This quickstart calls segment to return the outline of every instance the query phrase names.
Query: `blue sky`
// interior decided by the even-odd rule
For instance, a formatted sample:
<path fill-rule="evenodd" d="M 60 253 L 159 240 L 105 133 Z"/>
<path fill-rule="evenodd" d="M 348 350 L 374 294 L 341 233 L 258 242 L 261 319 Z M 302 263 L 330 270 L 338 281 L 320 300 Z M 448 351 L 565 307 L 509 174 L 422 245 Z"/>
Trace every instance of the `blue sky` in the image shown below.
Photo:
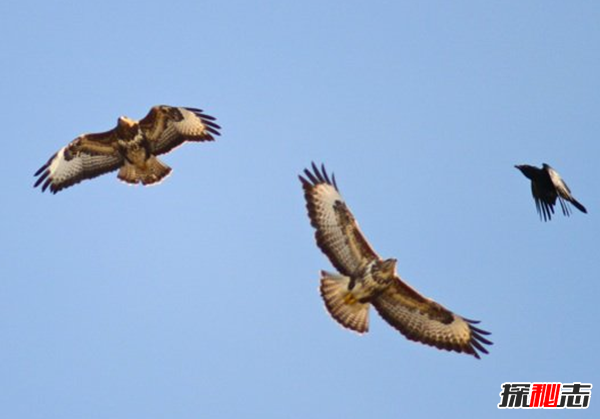
<path fill-rule="evenodd" d="M 600 5 L 596 2 L 435 2 L 224 1 L 106 2 L 38 1 L 3 2 L 0 8 L 3 65 L 0 70 L 4 127 L 3 197 L 0 209 L 0 416 L 10 418 L 327 418 L 466 417 L 504 417 L 518 413 L 498 410 L 500 386 L 505 381 L 598 383 L 599 320 L 598 187 L 600 59 Z M 496 344 L 482 361 L 409 342 L 372 312 L 370 333 L 362 337 L 342 329 L 325 312 L 317 290 L 319 269 L 333 269 L 315 245 L 297 175 L 314 159 L 336 173 L 339 187 L 369 240 L 383 257 L 397 257 L 400 276 L 419 291 L 466 317 L 480 319 Z M 58 149 L 82 133 L 111 129 L 120 114 L 139 119 L 155 104 L 199 107 L 218 118 L 224 133 L 215 143 L 185 145 L 163 159 L 175 170 L 159 187 L 145 188 L 123 185 L 113 173 L 53 195 L 32 188 L 34 171 Z M 512 165 L 544 162 L 555 166 L 590 213 L 539 221 L 526 179 Z M 588 411 L 530 412 L 538 415 L 591 417 L 597 402 L 594 391 Z"/>

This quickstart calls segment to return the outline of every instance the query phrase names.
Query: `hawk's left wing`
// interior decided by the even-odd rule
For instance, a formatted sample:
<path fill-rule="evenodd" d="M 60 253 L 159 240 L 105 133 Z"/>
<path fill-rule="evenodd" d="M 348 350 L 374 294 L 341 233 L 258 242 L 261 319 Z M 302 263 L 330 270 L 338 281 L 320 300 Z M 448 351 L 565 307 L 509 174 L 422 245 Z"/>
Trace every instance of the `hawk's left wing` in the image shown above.
<path fill-rule="evenodd" d="M 387 322 L 398 330 L 409 339 L 445 350 L 467 353 L 479 358 L 479 352 L 487 354 L 488 350 L 482 345 L 492 345 L 490 341 L 483 336 L 491 334 L 475 326 L 479 322 L 463 318 L 453 313 L 434 301 L 423 296 L 399 279 L 397 277 L 393 284 L 371 301 L 378 312 Z"/>
<path fill-rule="evenodd" d="M 142 130 L 145 134 L 151 145 L 152 152 L 157 155 L 167 153 L 187 141 L 214 141 L 213 135 L 220 135 L 220 126 L 215 123 L 215 118 L 205 114 L 199 109 L 194 108 L 174 107 L 163 105 L 158 106 L 154 106 L 146 116 L 139 123 Z"/>

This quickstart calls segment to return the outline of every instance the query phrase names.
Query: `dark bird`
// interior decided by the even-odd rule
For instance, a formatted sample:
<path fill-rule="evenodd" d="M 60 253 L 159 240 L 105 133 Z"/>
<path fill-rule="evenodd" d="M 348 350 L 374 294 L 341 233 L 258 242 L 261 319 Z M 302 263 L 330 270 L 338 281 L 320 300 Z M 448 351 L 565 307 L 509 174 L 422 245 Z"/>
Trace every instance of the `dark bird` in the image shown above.
<path fill-rule="evenodd" d="M 383 259 L 375 252 L 362 233 L 353 215 L 340 194 L 334 176 L 329 177 L 324 167 L 318 168 L 313 162 L 312 171 L 304 169 L 304 176 L 299 177 L 303 187 L 311 224 L 316 230 L 315 236 L 317 244 L 340 274 L 321 271 L 320 291 L 326 307 L 331 316 L 344 327 L 360 333 L 367 333 L 369 325 L 369 310 L 371 303 L 383 319 L 409 339 L 445 350 L 465 353 L 480 358 L 479 353 L 489 353 L 484 346 L 493 344 L 483 336 L 490 334 L 474 325 L 479 321 L 469 320 L 455 314 L 436 302 L 422 295 L 402 280 L 396 272 L 397 259 Z"/>
<path fill-rule="evenodd" d="M 106 173 L 119 169 L 118 178 L 126 183 L 149 185 L 158 183 L 173 170 L 155 157 L 167 153 L 187 141 L 197 142 L 214 141 L 213 135 L 219 135 L 220 126 L 215 123 L 215 118 L 205 114 L 200 109 L 168 106 L 163 105 L 153 107 L 143 119 L 136 121 L 123 116 L 118 119 L 116 128 L 106 132 L 85 134 L 81 135 L 53 155 L 35 174 L 38 178 L 33 187 L 41 186 L 43 192 L 48 188 L 54 193 L 87 179 L 91 179 Z"/>
<path fill-rule="evenodd" d="M 564 215 L 569 216 L 571 212 L 568 202 L 572 204 L 583 213 L 587 213 L 586 208 L 573 197 L 569 188 L 558 173 L 550 166 L 544 163 L 541 168 L 528 165 L 515 165 L 531 182 L 532 193 L 535 203 L 537 211 L 541 219 L 548 221 L 554 213 L 554 206 L 558 198 Z"/>

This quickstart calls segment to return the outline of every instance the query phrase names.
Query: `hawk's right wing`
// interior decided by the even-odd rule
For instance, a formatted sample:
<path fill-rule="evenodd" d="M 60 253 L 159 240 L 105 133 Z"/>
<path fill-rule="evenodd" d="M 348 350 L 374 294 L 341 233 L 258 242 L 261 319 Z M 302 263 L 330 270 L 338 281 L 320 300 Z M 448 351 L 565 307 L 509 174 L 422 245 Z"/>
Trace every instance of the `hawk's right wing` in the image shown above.
<path fill-rule="evenodd" d="M 323 165 L 320 170 L 313 162 L 312 172 L 305 168 L 304 175 L 299 177 L 302 183 L 311 225 L 316 229 L 315 237 L 318 245 L 338 271 L 344 275 L 351 276 L 356 274 L 369 263 L 379 258 L 360 230 L 358 224 L 338 191 L 334 176 L 330 179 Z"/>
<path fill-rule="evenodd" d="M 114 129 L 105 133 L 83 134 L 53 155 L 34 175 L 38 177 L 34 186 L 41 186 L 43 192 L 48 188 L 54 193 L 87 179 L 93 178 L 118 169 L 123 163 L 123 159 L 117 149 L 116 131 Z"/>

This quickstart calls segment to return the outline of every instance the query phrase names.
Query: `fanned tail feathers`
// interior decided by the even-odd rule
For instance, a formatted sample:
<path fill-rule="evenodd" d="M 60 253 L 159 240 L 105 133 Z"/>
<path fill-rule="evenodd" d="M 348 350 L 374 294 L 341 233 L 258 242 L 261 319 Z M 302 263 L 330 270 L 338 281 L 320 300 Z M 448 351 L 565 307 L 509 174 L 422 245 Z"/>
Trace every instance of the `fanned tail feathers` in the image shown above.
<path fill-rule="evenodd" d="M 348 287 L 351 278 L 346 276 L 330 273 L 325 271 L 321 271 L 321 280 L 320 291 L 326 307 L 332 317 L 343 326 L 359 333 L 364 333 L 368 331 L 369 319 L 369 303 L 362 303 L 355 299 Z"/>
<path fill-rule="evenodd" d="M 134 184 L 141 183 L 144 185 L 149 185 L 157 183 L 166 177 L 173 170 L 168 166 L 159 161 L 156 157 L 152 156 L 145 163 L 145 168 L 141 169 L 133 164 L 126 163 L 122 166 L 118 174 L 119 179 L 127 183 Z"/>

